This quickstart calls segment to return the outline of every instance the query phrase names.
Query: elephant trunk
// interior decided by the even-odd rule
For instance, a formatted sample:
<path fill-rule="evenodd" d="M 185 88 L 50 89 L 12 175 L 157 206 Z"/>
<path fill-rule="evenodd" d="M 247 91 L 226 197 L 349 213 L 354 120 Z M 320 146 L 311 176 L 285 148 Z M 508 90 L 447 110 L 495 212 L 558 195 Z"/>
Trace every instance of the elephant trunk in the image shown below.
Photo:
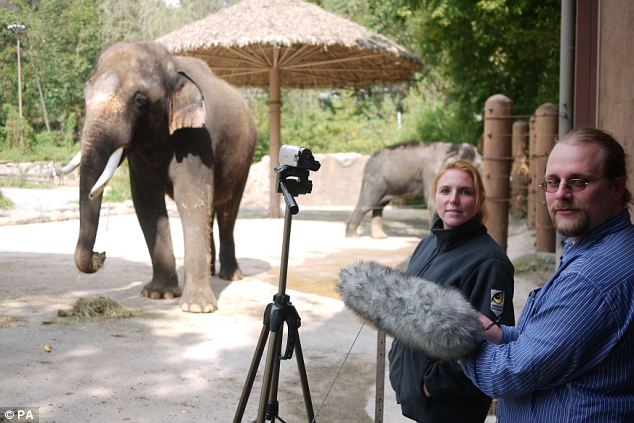
<path fill-rule="evenodd" d="M 104 186 L 112 176 L 121 159 L 123 148 L 119 148 L 109 157 L 103 154 L 88 152 L 83 155 L 80 170 L 80 229 L 74 257 L 77 268 L 83 273 L 94 273 L 102 267 L 105 260 L 105 252 L 99 253 L 93 251 L 98 228 Z"/>

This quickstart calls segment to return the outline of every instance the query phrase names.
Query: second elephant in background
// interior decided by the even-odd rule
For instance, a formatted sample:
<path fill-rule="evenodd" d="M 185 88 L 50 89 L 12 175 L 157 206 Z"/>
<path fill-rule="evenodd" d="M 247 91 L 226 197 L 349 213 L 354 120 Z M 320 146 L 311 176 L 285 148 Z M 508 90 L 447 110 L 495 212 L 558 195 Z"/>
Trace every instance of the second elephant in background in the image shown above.
<path fill-rule="evenodd" d="M 386 238 L 387 236 L 383 230 L 382 215 L 384 207 L 396 197 L 412 197 L 418 195 L 423 195 L 426 201 L 429 197 L 431 185 L 436 174 L 447 162 L 460 159 L 474 162 L 480 168 L 483 160 L 474 145 L 463 143 L 410 141 L 386 147 L 374 153 L 368 160 L 365 167 L 360 194 L 355 208 L 346 223 L 346 237 L 356 236 L 358 227 L 366 213 L 372 209 L 371 232 L 371 238 Z"/>

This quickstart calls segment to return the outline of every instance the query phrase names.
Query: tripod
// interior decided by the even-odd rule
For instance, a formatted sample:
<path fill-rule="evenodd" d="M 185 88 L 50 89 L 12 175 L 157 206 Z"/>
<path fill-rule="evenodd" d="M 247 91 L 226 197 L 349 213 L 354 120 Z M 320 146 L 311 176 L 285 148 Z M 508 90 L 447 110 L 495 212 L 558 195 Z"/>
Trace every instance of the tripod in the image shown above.
<path fill-rule="evenodd" d="M 299 209 L 294 199 L 296 195 L 310 193 L 312 189 L 312 182 L 308 180 L 308 170 L 287 166 L 275 167 L 278 183 L 277 193 L 282 193 L 286 204 L 278 293 L 274 295 L 273 302 L 267 305 L 264 313 L 263 326 L 256 348 L 233 422 L 241 423 L 245 409 L 268 337 L 269 345 L 266 360 L 257 418 L 254 422 L 261 423 L 266 419 L 274 422 L 277 418 L 283 423 L 287 423 L 279 417 L 279 404 L 277 397 L 280 367 L 280 359 L 290 359 L 295 352 L 308 422 L 314 422 L 314 413 L 298 330 L 301 320 L 295 308 L 290 301 L 290 296 L 286 294 L 286 284 L 288 261 L 288 255 L 292 215 L 297 214 Z M 283 357 L 281 353 L 284 322 L 288 327 L 287 344 Z M 286 178 L 290 176 L 297 177 L 297 180 Z"/>

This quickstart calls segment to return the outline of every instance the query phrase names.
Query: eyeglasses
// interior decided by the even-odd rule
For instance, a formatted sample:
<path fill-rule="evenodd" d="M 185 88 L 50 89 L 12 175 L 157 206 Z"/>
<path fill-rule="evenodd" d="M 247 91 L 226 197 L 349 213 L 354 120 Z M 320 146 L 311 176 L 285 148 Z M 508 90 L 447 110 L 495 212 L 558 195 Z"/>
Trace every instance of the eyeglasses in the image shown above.
<path fill-rule="evenodd" d="M 590 184 L 597 181 L 595 179 L 594 181 L 584 178 L 574 178 L 566 181 L 564 185 L 567 189 L 573 192 L 579 192 L 584 190 Z M 541 190 L 550 193 L 556 193 L 562 183 L 562 181 L 558 178 L 551 178 L 543 181 L 538 185 Z"/>

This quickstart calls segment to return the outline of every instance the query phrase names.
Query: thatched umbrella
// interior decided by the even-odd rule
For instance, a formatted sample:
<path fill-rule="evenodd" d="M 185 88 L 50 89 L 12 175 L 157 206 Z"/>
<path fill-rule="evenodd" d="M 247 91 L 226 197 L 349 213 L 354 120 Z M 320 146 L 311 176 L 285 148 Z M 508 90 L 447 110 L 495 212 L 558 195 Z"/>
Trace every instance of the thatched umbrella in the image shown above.
<path fill-rule="evenodd" d="M 246 0 L 156 39 L 174 53 L 195 56 L 203 59 L 218 76 L 237 86 L 269 87 L 270 129 L 270 156 L 271 170 L 277 165 L 280 145 L 280 88 L 364 87 L 376 83 L 387 83 L 408 80 L 421 66 L 420 60 L 401 46 L 370 30 L 307 2 L 299 0 Z M 269 216 L 279 217 L 279 195 L 275 194 L 275 178 L 271 177 Z"/>

